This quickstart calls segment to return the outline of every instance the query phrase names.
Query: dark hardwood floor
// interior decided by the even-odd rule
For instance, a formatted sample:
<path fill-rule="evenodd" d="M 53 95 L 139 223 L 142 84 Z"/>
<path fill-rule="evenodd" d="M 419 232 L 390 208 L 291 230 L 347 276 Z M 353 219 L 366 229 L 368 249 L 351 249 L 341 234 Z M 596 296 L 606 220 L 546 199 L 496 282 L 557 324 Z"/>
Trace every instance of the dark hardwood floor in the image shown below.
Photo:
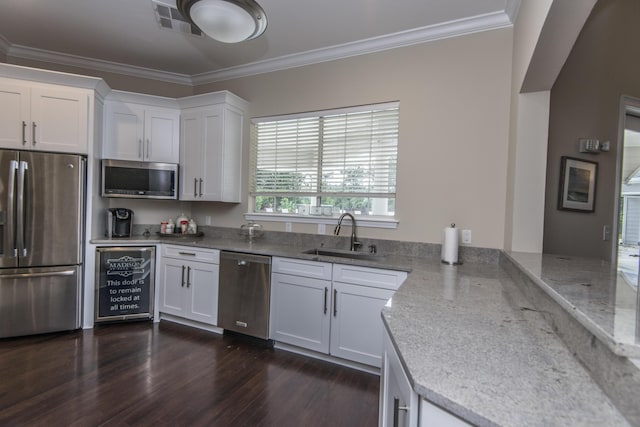
<path fill-rule="evenodd" d="M 91 330 L 0 340 L 0 426 L 137 426 L 141 425 L 182 426 L 377 426 L 379 380 L 377 376 L 278 350 L 234 336 L 222 336 L 166 322 L 155 324 L 143 322 L 99 326 Z"/>

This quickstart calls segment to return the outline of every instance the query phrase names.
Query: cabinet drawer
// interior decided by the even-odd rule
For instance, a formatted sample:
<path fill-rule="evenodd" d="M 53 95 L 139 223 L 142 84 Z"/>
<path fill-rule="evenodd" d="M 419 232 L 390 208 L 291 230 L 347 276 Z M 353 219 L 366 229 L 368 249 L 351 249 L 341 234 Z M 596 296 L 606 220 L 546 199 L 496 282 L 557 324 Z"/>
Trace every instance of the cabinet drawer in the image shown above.
<path fill-rule="evenodd" d="M 332 274 L 332 263 L 287 258 L 273 257 L 272 260 L 272 272 L 294 275 L 327 280 L 331 280 Z"/>
<path fill-rule="evenodd" d="M 407 273 L 403 271 L 390 270 L 339 264 L 334 264 L 333 269 L 333 276 L 332 278 L 334 282 L 339 282 L 355 284 L 386 289 L 397 290 L 407 277 Z"/>
<path fill-rule="evenodd" d="M 206 262 L 210 263 L 219 264 L 219 250 L 215 249 L 206 249 L 187 246 L 169 245 L 163 245 L 162 253 L 163 257 L 168 257 L 192 261 Z"/>

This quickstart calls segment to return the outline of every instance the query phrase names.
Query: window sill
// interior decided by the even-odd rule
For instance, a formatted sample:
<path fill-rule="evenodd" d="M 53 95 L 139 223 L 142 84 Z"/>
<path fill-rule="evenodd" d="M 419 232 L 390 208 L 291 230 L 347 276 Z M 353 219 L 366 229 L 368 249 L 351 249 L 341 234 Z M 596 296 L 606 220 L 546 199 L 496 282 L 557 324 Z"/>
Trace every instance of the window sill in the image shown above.
<path fill-rule="evenodd" d="M 336 225 L 339 216 L 322 216 L 308 215 L 286 214 L 258 213 L 244 213 L 245 220 L 283 222 L 295 223 L 318 224 L 327 224 Z M 357 227 L 374 228 L 397 229 L 398 222 L 395 218 L 377 217 L 370 217 L 358 216 L 356 219 Z M 350 225 L 350 221 L 347 221 L 346 225 Z"/>

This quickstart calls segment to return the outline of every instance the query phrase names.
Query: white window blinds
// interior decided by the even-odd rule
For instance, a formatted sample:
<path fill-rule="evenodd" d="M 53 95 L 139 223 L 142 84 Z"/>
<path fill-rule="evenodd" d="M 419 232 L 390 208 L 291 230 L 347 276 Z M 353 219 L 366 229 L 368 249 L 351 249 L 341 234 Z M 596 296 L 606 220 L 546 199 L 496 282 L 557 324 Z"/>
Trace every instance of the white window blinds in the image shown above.
<path fill-rule="evenodd" d="M 252 196 L 274 194 L 285 196 L 334 196 L 395 197 L 397 156 L 399 105 L 395 103 L 388 103 L 294 116 L 260 119 L 254 119 L 252 129 L 252 161 L 251 192 Z"/>

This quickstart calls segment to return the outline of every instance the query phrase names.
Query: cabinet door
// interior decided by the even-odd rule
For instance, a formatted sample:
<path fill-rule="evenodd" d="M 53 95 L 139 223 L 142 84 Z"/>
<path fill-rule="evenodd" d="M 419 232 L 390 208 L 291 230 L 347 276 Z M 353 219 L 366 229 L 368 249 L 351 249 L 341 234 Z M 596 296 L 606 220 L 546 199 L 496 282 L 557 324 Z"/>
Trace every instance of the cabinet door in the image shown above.
<path fill-rule="evenodd" d="M 418 396 L 413 390 L 409 381 L 404 371 L 400 360 L 386 331 L 384 331 L 383 340 L 383 357 L 381 370 L 380 405 L 379 425 L 383 427 L 404 426 L 402 427 L 417 426 L 418 422 Z"/>
<path fill-rule="evenodd" d="M 86 91 L 72 88 L 44 87 L 37 86 L 32 88 L 31 95 L 31 143 L 33 149 L 48 151 L 76 153 L 87 153 L 88 145 L 89 95 Z"/>
<path fill-rule="evenodd" d="M 472 425 L 452 414 L 438 407 L 425 399 L 421 399 L 420 408 L 419 427 L 426 427 L 435 426 L 442 427 L 472 427 Z"/>
<path fill-rule="evenodd" d="M 203 162 L 201 169 L 203 184 L 202 194 L 199 200 L 216 201 L 227 201 L 222 199 L 223 187 L 222 175 L 226 166 L 237 170 L 241 168 L 239 163 L 236 165 L 224 165 L 222 133 L 222 107 L 207 108 L 202 114 L 202 141 L 200 162 Z"/>
<path fill-rule="evenodd" d="M 202 153 L 203 147 L 202 126 L 202 112 L 190 111 L 182 114 L 181 123 L 181 131 L 180 194 L 180 200 L 201 200 L 205 185 L 202 172 L 203 164 L 205 164 Z"/>
<path fill-rule="evenodd" d="M 28 86 L 16 84 L 8 82 L 0 82 L 0 148 L 21 149 L 28 147 L 31 143 L 30 120 L 30 90 Z"/>
<path fill-rule="evenodd" d="M 144 112 L 143 108 L 137 105 L 118 102 L 107 102 L 105 112 L 105 139 L 103 142 L 103 158 L 125 160 L 142 161 L 144 154 L 143 150 L 144 124 Z"/>
<path fill-rule="evenodd" d="M 242 165 L 243 116 L 243 113 L 238 110 L 228 107 L 223 110 L 222 144 L 222 153 L 223 165 L 220 176 L 221 200 L 225 202 L 241 202 L 241 195 L 242 169 L 239 165 Z"/>
<path fill-rule="evenodd" d="M 179 112 L 167 109 L 146 109 L 144 119 L 144 138 L 143 142 L 144 150 L 144 161 L 175 163 L 179 163 Z"/>
<path fill-rule="evenodd" d="M 185 317 L 188 313 L 186 309 L 186 297 L 187 293 L 186 280 L 186 266 L 184 262 L 168 258 L 163 258 L 161 262 L 161 290 L 159 311 L 170 314 Z"/>
<path fill-rule="evenodd" d="M 329 349 L 330 317 L 330 299 L 331 282 L 329 281 L 276 273 L 272 273 L 271 300 L 270 339 L 324 353 L 328 353 Z"/>
<path fill-rule="evenodd" d="M 381 310 L 393 294 L 392 290 L 334 282 L 332 300 L 333 307 L 332 316 L 330 354 L 347 359 L 373 366 L 381 367 L 383 325 L 381 317 Z"/>
<path fill-rule="evenodd" d="M 189 319 L 213 325 L 217 325 L 218 315 L 218 282 L 219 266 L 214 264 L 194 262 L 184 263 L 187 267 L 186 280 L 186 286 L 189 292 L 188 295 L 189 301 L 188 303 Z"/>

